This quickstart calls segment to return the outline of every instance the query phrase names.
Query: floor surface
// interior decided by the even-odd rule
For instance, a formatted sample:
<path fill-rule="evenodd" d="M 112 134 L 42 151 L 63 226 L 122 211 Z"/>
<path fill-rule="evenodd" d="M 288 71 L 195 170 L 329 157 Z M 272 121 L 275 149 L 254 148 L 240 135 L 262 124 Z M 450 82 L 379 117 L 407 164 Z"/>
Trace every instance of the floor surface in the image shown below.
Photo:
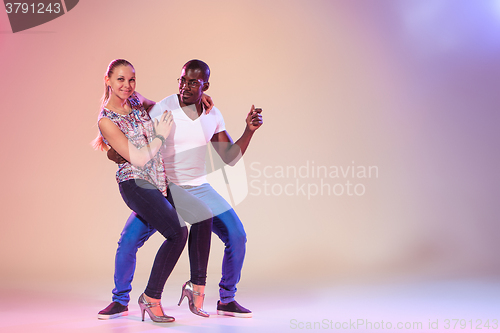
<path fill-rule="evenodd" d="M 44 332 L 90 332 L 95 333 L 174 332 L 295 332 L 299 331 L 384 332 L 394 331 L 421 332 L 500 332 L 500 281 L 450 281 L 389 285 L 335 285 L 328 287 L 323 285 L 307 288 L 287 288 L 283 290 L 262 289 L 246 290 L 239 301 L 254 312 L 253 319 L 235 318 L 216 315 L 217 294 L 207 294 L 205 309 L 211 313 L 211 318 L 201 318 L 190 313 L 186 303 L 177 306 L 176 290 L 166 289 L 163 300 L 165 312 L 177 318 L 174 323 L 162 324 L 153 323 L 147 316 L 145 322 L 141 321 L 139 308 L 135 300 L 140 292 L 134 292 L 128 316 L 109 320 L 97 320 L 97 312 L 109 303 L 100 295 L 87 294 L 77 297 L 33 292 L 24 294 L 19 291 L 3 291 L 0 300 L 0 332 Z"/>

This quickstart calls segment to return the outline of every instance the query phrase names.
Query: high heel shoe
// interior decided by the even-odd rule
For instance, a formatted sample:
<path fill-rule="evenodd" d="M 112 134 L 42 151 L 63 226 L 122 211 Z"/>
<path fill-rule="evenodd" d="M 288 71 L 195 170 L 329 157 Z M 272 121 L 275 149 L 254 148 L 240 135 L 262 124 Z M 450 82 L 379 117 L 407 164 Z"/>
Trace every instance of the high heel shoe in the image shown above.
<path fill-rule="evenodd" d="M 175 321 L 175 318 L 170 316 L 166 316 L 163 312 L 163 310 L 161 306 L 161 302 L 157 302 L 153 303 L 147 301 L 143 293 L 140 297 L 138 301 L 140 308 L 142 317 L 142 321 L 144 321 L 145 313 L 146 312 L 148 313 L 152 321 L 160 323 L 172 322 Z M 153 313 L 151 309 L 154 307 L 159 307 L 162 311 L 163 315 L 162 316 L 158 316 Z"/>
<path fill-rule="evenodd" d="M 192 313 L 203 317 L 209 317 L 210 315 L 205 311 L 201 308 L 197 308 L 194 304 L 194 298 L 197 297 L 201 297 L 204 299 L 205 294 L 202 294 L 198 292 L 194 291 L 193 285 L 190 280 L 182 286 L 182 290 L 181 297 L 179 301 L 178 306 L 180 306 L 185 296 L 186 298 L 187 296 L 188 300 L 189 308 Z"/>

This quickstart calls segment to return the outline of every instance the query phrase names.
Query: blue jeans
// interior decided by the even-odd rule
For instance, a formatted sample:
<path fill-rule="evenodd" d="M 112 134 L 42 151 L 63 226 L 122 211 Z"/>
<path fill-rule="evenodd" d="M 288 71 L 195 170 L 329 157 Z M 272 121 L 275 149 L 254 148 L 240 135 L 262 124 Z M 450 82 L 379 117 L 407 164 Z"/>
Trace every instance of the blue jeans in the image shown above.
<path fill-rule="evenodd" d="M 214 216 L 213 218 L 212 231 L 218 235 L 225 245 L 222 267 L 222 277 L 219 285 L 220 300 L 225 303 L 233 301 L 237 290 L 236 285 L 239 281 L 245 255 L 246 243 L 246 235 L 242 223 L 230 205 L 208 184 L 201 185 L 184 190 L 194 196 L 196 200 L 201 201 L 210 209 Z M 129 295 L 135 269 L 137 251 L 156 230 L 151 226 L 142 222 L 136 214 L 132 212 L 122 232 L 115 259 L 115 287 L 113 291 L 113 300 L 127 306 L 130 299 Z M 178 210 L 183 200 L 177 199 L 176 186 L 172 186 L 173 200 L 179 213 L 183 216 L 183 212 Z"/>
<path fill-rule="evenodd" d="M 122 234 L 116 256 L 115 263 L 115 283 L 122 274 L 132 274 L 135 269 L 135 254 L 137 250 L 131 253 L 126 250 L 132 248 L 138 243 L 127 237 L 132 232 L 141 232 L 141 246 L 156 229 L 167 239 L 161 246 L 155 258 L 145 294 L 153 298 L 160 299 L 165 283 L 176 264 L 184 248 L 188 235 L 187 227 L 178 214 L 179 208 L 176 212 L 172 192 L 176 192 L 178 198 L 192 198 L 190 194 L 179 188 L 173 189 L 169 186 L 167 199 L 154 185 L 142 180 L 131 180 L 119 183 L 120 192 L 126 204 L 136 212 L 136 223 L 129 218 Z M 185 214 L 188 218 L 197 219 L 193 222 L 189 236 L 189 252 L 191 267 L 191 281 L 195 284 L 205 284 L 210 244 L 210 235 L 212 220 L 211 212 L 204 204 L 196 205 L 199 200 L 193 198 L 196 202 L 190 200 L 190 212 Z M 121 264 L 123 263 L 132 263 L 131 268 Z M 119 271 L 123 267 L 125 271 Z M 126 292 L 126 298 L 130 298 Z M 204 215 L 193 215 L 199 213 Z"/>

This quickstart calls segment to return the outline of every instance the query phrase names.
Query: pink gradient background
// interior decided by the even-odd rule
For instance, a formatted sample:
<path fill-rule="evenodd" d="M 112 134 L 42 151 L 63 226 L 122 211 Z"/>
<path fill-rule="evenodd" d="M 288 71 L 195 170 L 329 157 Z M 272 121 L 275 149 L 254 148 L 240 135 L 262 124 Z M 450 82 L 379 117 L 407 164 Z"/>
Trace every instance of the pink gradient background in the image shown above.
<path fill-rule="evenodd" d="M 309 199 L 302 195 L 249 195 L 236 209 L 248 232 L 247 254 L 240 290 L 267 282 L 288 280 L 294 287 L 322 281 L 405 281 L 483 277 L 498 278 L 500 272 L 499 173 L 500 1 L 364 1 L 358 0 L 220 1 L 176 1 L 86 0 L 62 17 L 24 32 L 12 34 L 5 12 L 0 13 L 0 50 L 2 104 L 1 189 L 0 259 L 2 287 L 50 290 L 54 285 L 91 290 L 101 288 L 104 299 L 111 291 L 115 245 L 129 211 L 121 199 L 114 177 L 116 166 L 101 153 L 92 150 L 89 143 L 97 133 L 96 123 L 106 66 L 114 58 L 126 58 L 134 64 L 138 80 L 138 92 L 155 101 L 177 91 L 176 79 L 184 62 L 195 57 L 207 62 L 212 70 L 210 94 L 225 117 L 227 129 L 235 140 L 244 130 L 244 118 L 252 103 L 263 108 L 265 125 L 256 133 L 244 159 L 250 180 L 257 178 L 249 166 L 256 161 L 262 166 L 300 166 L 311 163 L 328 166 L 378 166 L 379 178 L 353 180 L 364 184 L 367 192 L 362 196 L 317 195 Z M 144 285 L 161 238 L 157 234 L 140 251 L 135 288 Z M 217 289 L 223 245 L 214 238 L 209 270 L 209 287 Z M 188 266 L 185 254 L 174 272 L 180 281 L 187 276 Z M 266 180 L 283 186 L 296 180 L 273 178 Z M 319 179 L 300 179 L 305 183 L 318 183 Z"/>

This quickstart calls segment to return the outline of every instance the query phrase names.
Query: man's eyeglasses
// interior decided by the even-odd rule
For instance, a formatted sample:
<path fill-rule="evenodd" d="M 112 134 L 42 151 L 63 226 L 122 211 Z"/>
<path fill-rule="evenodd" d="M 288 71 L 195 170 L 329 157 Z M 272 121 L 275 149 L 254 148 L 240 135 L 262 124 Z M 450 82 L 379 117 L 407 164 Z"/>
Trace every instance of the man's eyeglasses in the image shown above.
<path fill-rule="evenodd" d="M 190 88 L 197 88 L 201 86 L 203 84 L 197 80 L 186 81 L 184 78 L 178 78 L 177 80 L 180 86 L 183 86 L 187 84 Z"/>

